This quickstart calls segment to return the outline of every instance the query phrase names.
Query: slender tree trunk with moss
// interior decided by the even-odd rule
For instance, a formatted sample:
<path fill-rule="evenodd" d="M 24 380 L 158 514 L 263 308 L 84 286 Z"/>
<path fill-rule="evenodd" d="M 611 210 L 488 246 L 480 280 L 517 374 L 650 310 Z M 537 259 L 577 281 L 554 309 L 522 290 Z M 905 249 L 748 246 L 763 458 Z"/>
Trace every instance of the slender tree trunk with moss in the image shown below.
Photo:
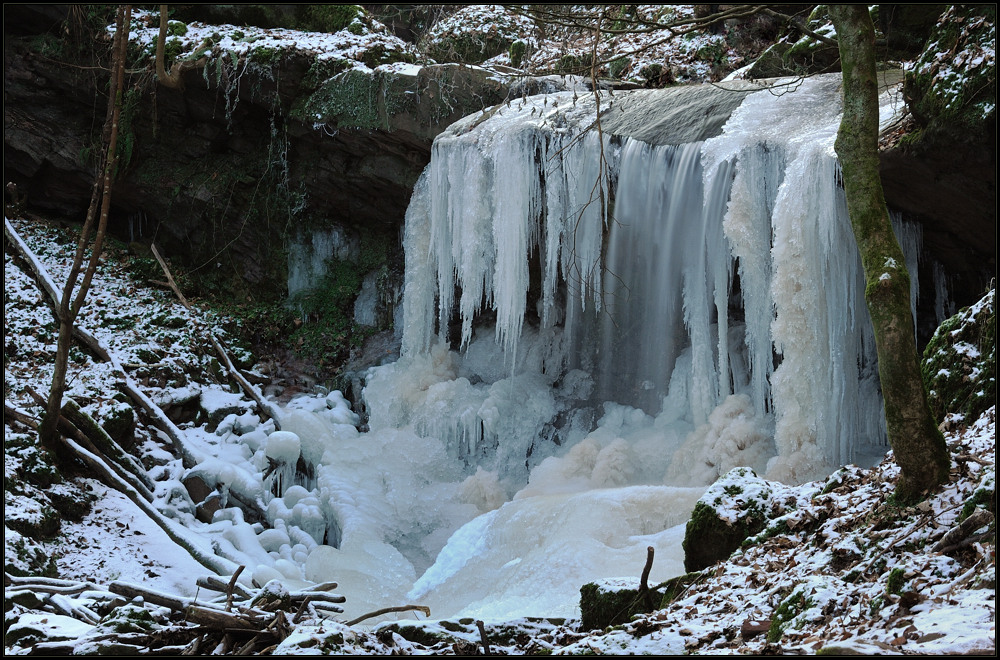
<path fill-rule="evenodd" d="M 43 447 L 56 450 L 57 426 L 66 385 L 69 352 L 75 321 L 84 303 L 103 248 L 110 206 L 112 181 L 117 165 L 117 135 L 123 96 L 124 76 L 131 11 L 129 4 L 118 7 L 115 36 L 112 44 L 111 75 L 107 115 L 102 136 L 106 146 L 95 182 L 91 201 L 69 275 L 65 284 L 58 310 L 59 326 L 54 372 L 45 413 L 39 428 L 39 440 Z M 89 261 L 75 298 L 73 296 L 77 281 L 83 268 L 84 255 L 96 221 L 97 227 Z"/>
<path fill-rule="evenodd" d="M 841 168 L 851 223 L 860 252 L 866 281 L 865 294 L 874 329 L 889 441 L 902 474 L 896 488 L 897 498 L 905 502 L 919 501 L 923 494 L 948 480 L 950 460 L 944 438 L 933 421 L 921 375 L 915 341 L 909 294 L 910 282 L 902 251 L 892 229 L 880 178 L 878 152 L 878 91 L 876 69 L 874 27 L 867 7 L 862 5 L 830 5 L 829 9 L 838 38 L 843 74 L 844 112 L 835 145 Z"/>
<path fill-rule="evenodd" d="M 179 67 L 171 67 L 170 71 L 166 71 L 165 60 L 165 45 L 168 28 L 168 12 L 167 5 L 159 5 L 159 14 L 160 18 L 155 60 L 156 75 L 159 82 L 167 87 L 174 89 L 183 90 L 184 86 L 181 77 L 181 71 Z"/>

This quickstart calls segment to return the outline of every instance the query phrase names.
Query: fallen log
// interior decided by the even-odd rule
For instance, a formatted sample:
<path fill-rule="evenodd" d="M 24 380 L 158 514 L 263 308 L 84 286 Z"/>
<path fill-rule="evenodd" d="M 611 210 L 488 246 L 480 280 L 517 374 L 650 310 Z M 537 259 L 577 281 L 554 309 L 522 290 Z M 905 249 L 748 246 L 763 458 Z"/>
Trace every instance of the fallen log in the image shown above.
<path fill-rule="evenodd" d="M 102 458 L 106 456 L 94 445 L 89 437 L 64 415 L 61 409 L 57 424 L 57 428 L 62 435 L 64 445 L 72 438 L 91 454 Z M 107 469 L 113 473 L 133 487 L 137 492 L 149 502 L 153 500 L 152 490 L 139 477 L 114 461 L 108 461 Z M 28 385 L 25 389 L 34 400 L 40 405 L 46 405 L 45 399 Z M 101 479 L 103 484 L 116 489 L 115 482 Z M 70 454 L 76 453 L 72 446 L 66 445 Z M 85 462 L 89 464 L 88 458 L 77 456 Z M 103 470 L 98 470 L 98 479 L 103 474 Z M 38 426 L 32 427 L 37 430 Z"/>
<path fill-rule="evenodd" d="M 932 549 L 933 552 L 944 553 L 950 552 L 970 544 L 964 543 L 975 531 L 993 522 L 995 516 L 986 509 L 976 508 L 967 518 L 947 532 Z"/>
<path fill-rule="evenodd" d="M 68 420 L 88 438 L 93 446 L 97 448 L 100 454 L 119 466 L 131 476 L 129 480 L 150 502 L 153 498 L 152 492 L 154 487 L 146 472 L 136 459 L 129 454 L 88 414 L 82 409 L 78 403 L 68 396 L 64 396 L 64 403 L 61 412 Z"/>

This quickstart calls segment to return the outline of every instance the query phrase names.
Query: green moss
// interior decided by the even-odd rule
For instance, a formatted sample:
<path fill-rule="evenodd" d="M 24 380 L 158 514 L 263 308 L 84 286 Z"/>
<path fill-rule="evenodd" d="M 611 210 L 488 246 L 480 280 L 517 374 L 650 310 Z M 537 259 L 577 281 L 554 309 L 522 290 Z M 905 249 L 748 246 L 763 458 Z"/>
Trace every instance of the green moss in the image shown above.
<path fill-rule="evenodd" d="M 660 586 L 651 588 L 648 596 L 640 593 L 638 589 L 611 589 L 591 582 L 582 586 L 580 590 L 581 630 L 600 630 L 613 626 L 628 623 L 635 615 L 650 612 L 661 602 L 663 595 Z"/>
<path fill-rule="evenodd" d="M 48 554 L 38 543 L 31 539 L 18 534 L 16 535 L 5 535 L 5 551 L 4 568 L 5 572 L 15 576 L 41 575 L 45 577 L 56 577 L 58 573 L 56 559 Z"/>
<path fill-rule="evenodd" d="M 897 595 L 901 593 L 903 585 L 905 584 L 905 573 L 904 569 L 898 567 L 889 572 L 886 583 L 886 593 L 890 595 Z"/>
<path fill-rule="evenodd" d="M 583 75 L 587 72 L 589 65 L 584 57 L 570 54 L 566 54 L 559 59 L 555 67 L 556 73 Z"/>
<path fill-rule="evenodd" d="M 520 39 L 511 43 L 508 53 L 512 67 L 520 68 L 527 51 L 527 43 Z"/>
<path fill-rule="evenodd" d="M 764 527 L 767 518 L 752 502 L 749 510 L 733 524 L 721 520 L 715 510 L 705 502 L 698 501 L 686 526 L 683 546 L 685 553 L 685 569 L 689 571 L 700 570 L 720 560 L 728 558 L 749 537 L 760 532 Z"/>
<path fill-rule="evenodd" d="M 361 289 L 363 274 L 355 262 L 337 259 L 329 261 L 327 274 L 318 287 L 296 295 L 291 301 L 307 319 L 291 336 L 293 344 L 300 346 L 302 351 L 316 359 L 320 365 L 338 364 L 346 358 L 353 342 L 360 343 L 365 333 L 353 323 L 353 304 Z"/>
<path fill-rule="evenodd" d="M 159 626 L 145 607 L 128 604 L 114 609 L 103 618 L 98 627 L 102 632 L 123 634 L 128 633 L 143 633 L 150 632 Z"/>
<path fill-rule="evenodd" d="M 338 127 L 344 127 L 364 129 L 388 129 L 388 110 L 385 105 L 383 90 L 388 83 L 383 72 L 371 73 L 355 70 L 350 70 L 321 83 L 313 94 L 297 102 L 292 111 L 292 116 L 313 123 L 326 123 L 335 122 Z"/>
<path fill-rule="evenodd" d="M 47 495 L 53 506 L 65 520 L 80 521 L 91 509 L 93 504 L 97 499 L 96 495 L 80 488 L 71 483 L 67 482 L 47 491 Z"/>
<path fill-rule="evenodd" d="M 168 21 L 167 29 L 167 33 L 169 36 L 178 37 L 185 36 L 189 30 L 185 23 L 178 21 Z"/>
<path fill-rule="evenodd" d="M 259 47 L 252 50 L 250 54 L 250 61 L 257 64 L 265 66 L 273 66 L 279 62 L 281 55 L 281 51 L 277 49 L 268 47 Z"/>
<path fill-rule="evenodd" d="M 736 484 L 729 484 L 724 487 L 724 491 L 727 496 L 731 497 L 735 497 L 743 493 L 743 488 Z"/>
<path fill-rule="evenodd" d="M 795 591 L 781 602 L 772 617 L 770 627 L 767 633 L 767 641 L 774 644 L 780 640 L 784 632 L 793 624 L 793 620 L 803 612 L 813 606 L 813 602 L 806 597 L 803 590 Z"/>
<path fill-rule="evenodd" d="M 404 623 L 391 623 L 379 629 L 382 631 L 389 631 L 394 632 L 408 641 L 425 646 L 432 646 L 443 641 L 447 642 L 454 641 L 452 637 L 440 631 L 434 630 L 432 626 L 427 626 Z"/>
<path fill-rule="evenodd" d="M 996 401 L 996 338 L 995 289 L 991 289 L 975 308 L 965 308 L 942 324 L 925 349 L 921 369 L 923 380 L 928 392 L 928 402 L 936 421 L 940 422 L 950 413 L 960 413 L 966 423 L 973 421 Z"/>
<path fill-rule="evenodd" d="M 647 86 L 654 87 L 658 87 L 661 85 L 664 78 L 664 69 L 662 65 L 657 63 L 642 66 L 639 71 L 639 76 L 646 81 Z"/>
<path fill-rule="evenodd" d="M 164 66 L 168 71 L 183 50 L 183 45 L 179 38 L 167 38 L 164 48 Z M 152 52 L 150 55 L 155 54 L 156 43 L 158 38 L 153 41 L 151 48 Z"/>
<path fill-rule="evenodd" d="M 304 18 L 300 24 L 301 29 L 312 31 L 334 33 L 347 28 L 354 34 L 362 34 L 364 26 L 358 19 L 364 18 L 364 10 L 358 5 L 322 4 L 316 4 L 307 6 Z M 361 33 L 350 30 L 351 25 L 359 25 L 362 29 Z"/>
<path fill-rule="evenodd" d="M 5 479 L 5 491 L 25 492 L 18 482 L 26 482 L 31 485 L 44 489 L 62 481 L 62 477 L 55 465 L 53 457 L 48 451 L 38 445 L 36 438 L 30 435 L 21 433 L 9 433 L 4 439 L 6 457 L 8 469 L 13 469 L 17 476 L 17 480 Z"/>
<path fill-rule="evenodd" d="M 619 57 L 610 62 L 609 67 L 609 74 L 612 78 L 621 79 L 623 75 L 628 70 L 631 65 L 631 60 L 627 57 Z"/>
<path fill-rule="evenodd" d="M 37 539 L 51 538 L 60 531 L 61 523 L 60 515 L 56 511 L 40 494 L 38 499 L 5 491 L 5 503 L 4 520 L 6 526 L 26 537 Z"/>
<path fill-rule="evenodd" d="M 773 537 L 792 534 L 792 531 L 786 520 L 782 519 L 775 522 L 764 529 L 761 533 L 746 539 L 741 543 L 741 548 L 746 548 L 754 545 L 758 545 Z"/>
<path fill-rule="evenodd" d="M 315 90 L 323 83 L 349 68 L 351 65 L 349 61 L 345 59 L 323 59 L 315 58 L 303 78 L 302 83 L 303 90 Z"/>
<path fill-rule="evenodd" d="M 995 515 L 996 511 L 995 480 L 992 477 L 988 477 L 965 503 L 959 517 L 959 521 L 965 520 L 979 507 L 985 508 Z"/>
<path fill-rule="evenodd" d="M 429 57 L 439 62 L 454 62 L 466 64 L 480 64 L 491 58 L 507 51 L 513 43 L 522 37 L 520 26 L 505 12 L 500 12 L 493 15 L 488 30 L 440 30 L 435 26 L 423 43 L 423 49 Z"/>
<path fill-rule="evenodd" d="M 463 620 L 456 622 L 445 620 L 440 621 L 441 627 L 451 632 L 462 633 L 467 633 L 472 631 L 466 625 L 470 625 L 475 622 L 464 618 Z M 469 621 L 470 623 L 463 625 L 464 621 Z"/>
<path fill-rule="evenodd" d="M 951 5 L 938 21 L 923 52 L 905 76 L 904 91 L 910 109 L 920 125 L 957 140 L 978 141 L 995 135 L 996 70 L 991 57 L 983 57 L 995 48 L 996 5 Z M 951 57 L 940 58 L 940 53 L 952 53 Z"/>

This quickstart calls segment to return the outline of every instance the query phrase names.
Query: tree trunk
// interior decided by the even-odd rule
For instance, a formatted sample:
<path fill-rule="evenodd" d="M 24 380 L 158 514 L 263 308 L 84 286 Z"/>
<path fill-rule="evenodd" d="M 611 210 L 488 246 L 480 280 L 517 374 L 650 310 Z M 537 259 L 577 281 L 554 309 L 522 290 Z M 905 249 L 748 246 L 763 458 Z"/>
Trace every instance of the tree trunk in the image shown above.
<path fill-rule="evenodd" d="M 167 87 L 174 89 L 183 90 L 184 86 L 182 81 L 180 68 L 171 67 L 171 71 L 167 71 L 165 65 L 165 44 L 168 28 L 168 18 L 167 5 L 160 5 L 159 8 L 160 13 L 159 34 L 157 42 L 155 62 L 156 72 L 157 78 L 159 82 Z"/>
<path fill-rule="evenodd" d="M 896 488 L 897 499 L 906 502 L 918 501 L 925 492 L 948 480 L 950 460 L 944 440 L 931 415 L 919 367 L 909 296 L 910 282 L 903 255 L 891 225 L 880 179 L 878 152 L 878 92 L 876 70 L 874 28 L 867 7 L 862 5 L 830 5 L 830 12 L 838 38 L 843 74 L 844 111 L 835 146 L 840 163 L 851 223 L 860 252 L 866 280 L 865 295 L 874 329 L 889 441 L 902 474 Z"/>
<path fill-rule="evenodd" d="M 112 52 L 108 107 L 104 129 L 105 150 L 95 183 L 91 202 L 78 244 L 72 268 L 65 284 L 58 312 L 59 330 L 53 378 L 45 414 L 39 429 L 39 439 L 42 446 L 52 449 L 56 447 L 57 425 L 66 384 L 66 374 L 74 324 L 87 295 L 103 246 L 110 207 L 112 181 L 118 160 L 116 152 L 119 119 L 122 104 L 124 75 L 131 11 L 130 4 L 118 7 Z M 100 207 L 98 225 L 88 264 L 75 299 L 73 294 L 83 263 L 84 255 L 95 220 L 98 216 L 98 203 L 100 199 Z"/>

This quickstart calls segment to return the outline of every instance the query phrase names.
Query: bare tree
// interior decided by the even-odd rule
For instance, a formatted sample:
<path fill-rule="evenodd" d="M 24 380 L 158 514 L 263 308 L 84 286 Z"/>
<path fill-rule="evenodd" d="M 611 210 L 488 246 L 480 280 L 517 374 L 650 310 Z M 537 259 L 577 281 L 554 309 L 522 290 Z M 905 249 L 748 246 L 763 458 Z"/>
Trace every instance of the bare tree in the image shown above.
<path fill-rule="evenodd" d="M 53 378 L 44 416 L 39 429 L 39 439 L 43 446 L 54 450 L 58 435 L 57 426 L 66 385 L 68 358 L 75 321 L 86 299 L 103 248 L 110 209 L 113 178 L 118 164 L 117 143 L 119 124 L 124 94 L 124 77 L 131 12 L 131 5 L 122 5 L 117 8 L 115 36 L 112 45 L 111 70 L 108 99 L 108 106 L 102 137 L 105 147 L 95 179 L 91 200 L 78 243 L 72 266 L 64 287 L 58 310 L 59 331 Z M 84 261 L 92 232 L 94 236 L 85 270 Z"/>

